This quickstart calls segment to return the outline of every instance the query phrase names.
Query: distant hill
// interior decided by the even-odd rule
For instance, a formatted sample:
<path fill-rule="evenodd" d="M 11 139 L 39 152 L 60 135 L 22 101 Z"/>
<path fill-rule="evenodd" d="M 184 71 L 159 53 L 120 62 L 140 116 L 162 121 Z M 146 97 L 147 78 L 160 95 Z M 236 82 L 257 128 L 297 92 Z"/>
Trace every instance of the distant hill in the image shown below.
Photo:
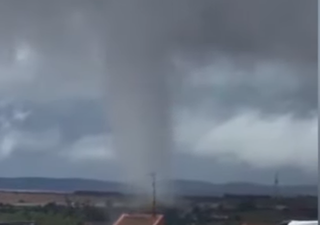
<path fill-rule="evenodd" d="M 66 179 L 48 178 L 0 178 L 0 190 L 9 190 L 40 191 L 69 192 L 86 190 L 84 191 L 111 192 L 120 192 L 124 193 L 126 189 L 126 185 L 118 182 L 94 180 L 88 179 L 64 178 Z M 219 196 L 225 194 L 233 194 L 246 195 L 250 194 L 257 195 L 269 195 L 273 193 L 273 186 L 249 183 L 237 183 L 215 184 L 209 182 L 186 180 L 175 180 L 173 183 L 177 193 L 180 195 L 205 196 Z M 303 195 L 317 195 L 317 185 L 300 185 L 298 186 L 282 186 L 278 188 L 283 196 Z"/>
<path fill-rule="evenodd" d="M 240 182 L 220 184 L 214 184 L 209 182 L 189 181 L 183 181 L 179 180 L 175 181 L 175 185 L 178 192 L 184 195 L 205 195 L 220 196 L 224 194 L 247 195 L 272 195 L 274 192 L 274 188 L 273 186 L 251 183 L 240 183 Z M 318 190 L 316 185 L 297 185 L 295 186 L 280 186 L 279 191 L 281 195 L 285 196 L 308 195 L 317 196 Z"/>

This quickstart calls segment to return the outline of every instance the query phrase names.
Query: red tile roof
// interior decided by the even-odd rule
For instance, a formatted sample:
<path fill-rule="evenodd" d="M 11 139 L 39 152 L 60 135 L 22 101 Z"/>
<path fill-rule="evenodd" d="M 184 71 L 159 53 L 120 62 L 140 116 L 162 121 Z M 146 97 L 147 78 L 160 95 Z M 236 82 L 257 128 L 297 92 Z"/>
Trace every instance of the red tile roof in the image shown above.
<path fill-rule="evenodd" d="M 124 214 L 120 216 L 120 218 L 113 224 L 116 225 L 163 225 L 163 215 L 158 215 L 154 216 L 149 214 Z"/>

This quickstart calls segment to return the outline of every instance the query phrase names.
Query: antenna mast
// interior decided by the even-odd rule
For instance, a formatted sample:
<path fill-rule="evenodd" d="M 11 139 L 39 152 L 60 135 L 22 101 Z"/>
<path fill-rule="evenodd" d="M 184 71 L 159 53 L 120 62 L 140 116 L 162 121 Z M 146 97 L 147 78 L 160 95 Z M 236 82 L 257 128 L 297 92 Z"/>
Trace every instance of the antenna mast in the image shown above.
<path fill-rule="evenodd" d="M 152 189 L 153 193 L 152 206 L 152 214 L 155 218 L 156 214 L 156 173 L 151 173 L 152 181 Z"/>

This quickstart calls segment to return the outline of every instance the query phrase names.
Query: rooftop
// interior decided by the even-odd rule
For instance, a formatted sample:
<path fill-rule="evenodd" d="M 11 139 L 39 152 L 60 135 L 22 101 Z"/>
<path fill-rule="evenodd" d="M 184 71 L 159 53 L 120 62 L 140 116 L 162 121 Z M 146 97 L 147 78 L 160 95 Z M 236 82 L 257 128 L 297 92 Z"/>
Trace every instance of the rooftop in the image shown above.
<path fill-rule="evenodd" d="M 148 214 L 122 214 L 118 220 L 113 224 L 116 225 L 158 225 L 163 224 L 163 215 L 155 215 L 155 216 Z"/>

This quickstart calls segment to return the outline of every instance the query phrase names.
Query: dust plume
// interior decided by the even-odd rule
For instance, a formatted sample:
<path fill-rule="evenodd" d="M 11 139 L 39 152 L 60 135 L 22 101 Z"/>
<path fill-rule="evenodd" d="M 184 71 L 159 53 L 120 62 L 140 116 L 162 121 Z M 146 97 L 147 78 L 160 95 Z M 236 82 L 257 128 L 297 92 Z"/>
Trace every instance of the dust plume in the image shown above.
<path fill-rule="evenodd" d="M 168 33 L 163 31 L 160 27 L 163 20 L 162 14 L 155 14 L 158 7 L 155 1 L 149 3 L 142 1 L 114 1 L 109 3 L 109 7 L 107 19 L 107 64 L 108 78 L 107 82 L 110 99 L 111 122 L 113 126 L 117 153 L 127 173 L 127 178 L 132 185 L 140 191 L 151 193 L 151 173 L 156 173 L 157 178 L 162 184 L 170 180 L 170 158 L 173 147 L 172 143 L 170 90 L 168 88 L 168 79 L 172 72 L 167 56 L 167 46 L 162 44 Z M 168 195 L 169 193 L 166 185 L 160 185 L 156 187 L 160 195 Z"/>

